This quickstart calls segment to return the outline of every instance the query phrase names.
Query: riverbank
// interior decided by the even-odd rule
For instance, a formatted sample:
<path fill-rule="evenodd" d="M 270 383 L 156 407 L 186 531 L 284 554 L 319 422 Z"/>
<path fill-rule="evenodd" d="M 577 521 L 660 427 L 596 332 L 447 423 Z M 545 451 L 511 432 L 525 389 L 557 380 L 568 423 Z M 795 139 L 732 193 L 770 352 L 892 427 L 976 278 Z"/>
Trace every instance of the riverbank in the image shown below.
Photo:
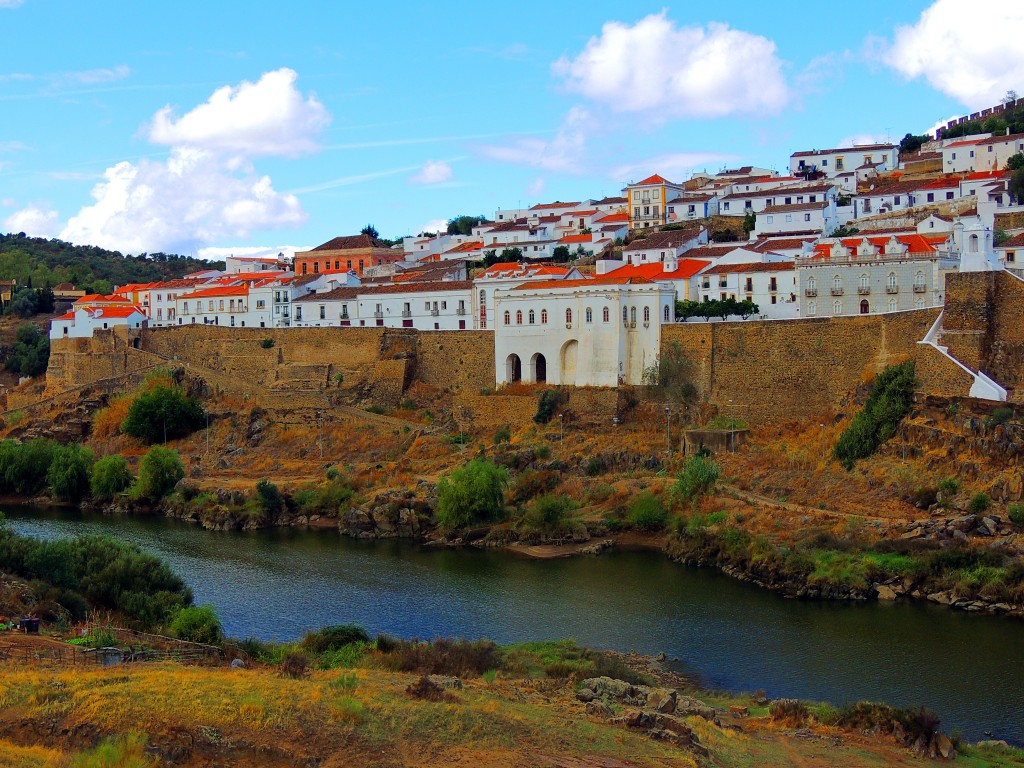
<path fill-rule="evenodd" d="M 1024 766 L 1024 753 L 1003 746 L 967 744 L 942 734 L 927 713 L 866 704 L 838 708 L 789 700 L 770 701 L 761 695 L 727 695 L 698 689 L 656 659 L 633 654 L 599 654 L 569 642 L 520 644 L 506 647 L 459 641 L 412 643 L 383 638 L 373 641 L 357 640 L 309 654 L 310 644 L 290 646 L 227 645 L 228 655 L 245 660 L 210 668 L 141 663 L 121 669 L 69 670 L 4 666 L 5 690 L 0 693 L 0 748 L 20 766 L 50 766 L 103 751 L 108 759 L 134 765 L 148 755 L 169 766 L 265 766 L 274 768 L 402 766 L 534 766 L 546 768 L 637 768 L 661 766 L 737 765 L 872 768 L 879 766 L 925 766 L 941 759 L 971 766 Z M 322 632 L 310 641 L 324 643 Z"/>

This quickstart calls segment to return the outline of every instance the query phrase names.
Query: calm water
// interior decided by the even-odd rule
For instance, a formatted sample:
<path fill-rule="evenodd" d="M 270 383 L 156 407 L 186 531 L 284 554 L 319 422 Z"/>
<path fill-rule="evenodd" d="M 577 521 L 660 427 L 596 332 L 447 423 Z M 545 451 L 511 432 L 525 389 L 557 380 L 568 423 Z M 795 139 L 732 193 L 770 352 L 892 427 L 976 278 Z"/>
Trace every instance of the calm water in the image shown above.
<path fill-rule="evenodd" d="M 787 600 L 734 581 L 715 572 L 678 566 L 655 552 L 615 552 L 596 558 L 536 561 L 496 552 L 430 550 L 399 542 L 364 542 L 344 539 L 331 532 L 288 530 L 224 533 L 163 519 L 84 517 L 76 512 L 10 508 L 3 510 L 15 531 L 48 538 L 95 532 L 120 537 L 168 560 L 193 588 L 196 601 L 215 604 L 229 635 L 291 640 L 307 628 L 349 622 L 404 637 L 460 636 L 505 642 L 573 637 L 587 646 L 675 656 L 707 686 L 738 691 L 763 689 L 771 696 L 790 696 L 835 702 L 874 699 L 901 705 L 925 704 L 939 712 L 945 729 L 960 727 L 969 738 L 980 739 L 985 731 L 1019 744 L 1024 741 L 1024 623 L 970 615 L 925 605 L 807 603 Z"/>

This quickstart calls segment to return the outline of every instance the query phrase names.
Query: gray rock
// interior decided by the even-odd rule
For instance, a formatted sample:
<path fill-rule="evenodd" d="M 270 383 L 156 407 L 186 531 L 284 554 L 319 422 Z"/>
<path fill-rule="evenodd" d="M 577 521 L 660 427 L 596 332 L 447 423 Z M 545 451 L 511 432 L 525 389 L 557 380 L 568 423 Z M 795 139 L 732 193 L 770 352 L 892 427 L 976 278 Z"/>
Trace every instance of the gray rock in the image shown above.
<path fill-rule="evenodd" d="M 430 675 L 429 680 L 436 685 L 443 689 L 450 690 L 463 689 L 463 683 L 461 679 L 457 677 L 438 675 Z"/>
<path fill-rule="evenodd" d="M 246 667 L 245 661 L 239 658 L 236 658 L 231 661 L 230 665 L 231 669 L 245 669 Z"/>

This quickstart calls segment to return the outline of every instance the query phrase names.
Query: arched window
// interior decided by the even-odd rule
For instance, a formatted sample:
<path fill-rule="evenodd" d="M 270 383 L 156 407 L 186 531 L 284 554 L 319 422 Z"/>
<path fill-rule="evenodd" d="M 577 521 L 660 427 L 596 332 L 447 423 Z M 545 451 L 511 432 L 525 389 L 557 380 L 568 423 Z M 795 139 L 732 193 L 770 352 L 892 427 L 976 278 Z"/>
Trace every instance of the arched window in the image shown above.
<path fill-rule="evenodd" d="M 510 313 L 507 309 L 504 313 L 504 323 L 505 325 L 509 325 L 511 321 L 511 318 Z"/>
<path fill-rule="evenodd" d="M 486 303 L 486 291 L 484 290 L 480 290 L 479 295 L 479 301 L 482 306 Z"/>
<path fill-rule="evenodd" d="M 925 286 L 925 277 L 923 271 L 918 271 L 915 275 L 914 286 L 922 290 Z"/>
<path fill-rule="evenodd" d="M 565 312 L 565 321 L 568 325 L 572 323 L 572 308 L 567 308 Z"/>
<path fill-rule="evenodd" d="M 895 272 L 890 272 L 888 276 L 888 287 L 892 289 L 896 289 L 898 285 L 897 276 Z"/>
<path fill-rule="evenodd" d="M 808 314 L 810 316 L 816 315 L 816 302 L 810 301 L 807 306 Z"/>
<path fill-rule="evenodd" d="M 841 302 L 837 300 L 833 305 L 833 312 L 836 316 L 842 314 Z"/>
<path fill-rule="evenodd" d="M 919 309 L 923 309 L 925 305 L 924 299 L 919 297 L 916 301 L 916 307 Z"/>
<path fill-rule="evenodd" d="M 979 238 L 977 234 L 972 234 L 969 238 L 969 253 L 977 253 L 979 249 Z"/>
<path fill-rule="evenodd" d="M 860 302 L 860 314 L 868 314 L 870 311 L 870 307 L 869 302 L 865 299 Z"/>
<path fill-rule="evenodd" d="M 891 298 L 888 303 L 888 311 L 893 312 L 897 311 L 897 301 L 895 298 Z"/>
<path fill-rule="evenodd" d="M 836 290 L 841 290 L 842 286 L 842 283 L 840 275 L 835 275 L 833 282 L 833 288 Z"/>
<path fill-rule="evenodd" d="M 516 323 L 517 325 L 521 325 L 523 321 L 523 314 L 521 310 L 518 310 L 516 314 Z"/>
<path fill-rule="evenodd" d="M 670 307 L 666 304 L 663 309 L 663 321 L 667 323 L 670 322 Z"/>
<path fill-rule="evenodd" d="M 635 324 L 636 322 L 636 318 L 637 314 L 636 311 L 636 307 L 631 307 L 630 310 L 630 318 L 632 323 Z"/>
<path fill-rule="evenodd" d="M 531 324 L 535 324 L 535 313 L 533 309 L 530 309 L 528 315 L 528 323 Z"/>
<path fill-rule="evenodd" d="M 548 320 L 548 314 L 546 309 L 542 309 L 541 312 L 541 324 L 547 324 Z"/>
<path fill-rule="evenodd" d="M 608 323 L 610 320 L 610 311 L 608 307 L 603 307 L 603 322 Z"/>
<path fill-rule="evenodd" d="M 592 322 L 592 309 L 588 306 L 585 311 L 585 316 L 587 324 Z"/>
<path fill-rule="evenodd" d="M 628 322 L 628 308 L 624 306 L 622 309 L 622 318 L 624 323 Z"/>
<path fill-rule="evenodd" d="M 811 291 L 815 290 L 816 286 L 816 282 L 814 276 L 808 278 L 806 288 Z"/>
<path fill-rule="evenodd" d="M 865 289 L 869 288 L 870 283 L 869 282 L 869 277 L 866 273 L 862 273 L 860 277 L 859 282 L 860 288 Z"/>
<path fill-rule="evenodd" d="M 650 323 L 650 310 L 648 306 L 643 307 L 643 319 L 645 323 Z"/>

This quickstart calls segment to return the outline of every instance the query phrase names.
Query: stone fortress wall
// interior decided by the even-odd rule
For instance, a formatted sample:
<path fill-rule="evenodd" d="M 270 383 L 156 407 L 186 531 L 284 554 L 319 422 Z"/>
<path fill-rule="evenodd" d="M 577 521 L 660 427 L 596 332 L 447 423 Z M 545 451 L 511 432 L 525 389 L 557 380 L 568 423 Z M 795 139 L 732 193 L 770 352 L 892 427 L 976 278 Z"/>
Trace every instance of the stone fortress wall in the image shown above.
<path fill-rule="evenodd" d="M 54 340 L 47 378 L 47 396 L 146 369 L 162 361 L 176 361 L 208 375 L 219 387 L 233 387 L 258 397 L 262 392 L 279 396 L 328 390 L 340 380 L 347 386 L 365 386 L 375 400 L 393 406 L 411 383 L 418 380 L 453 394 L 454 412 L 477 424 L 522 423 L 536 411 L 534 396 L 512 399 L 481 393 L 494 387 L 493 336 L 487 331 L 421 331 L 375 328 L 324 328 L 256 329 L 193 325 L 169 328 L 103 331 L 88 339 Z M 757 425 L 819 416 L 836 410 L 886 365 L 913 358 L 918 366 L 919 390 L 927 394 L 967 396 L 972 377 L 929 346 L 920 344 L 940 314 L 938 308 L 859 317 L 817 318 L 785 321 L 691 322 L 665 326 L 662 335 L 662 355 L 677 343 L 691 363 L 691 377 L 701 401 Z M 968 367 L 988 373 L 1012 392 L 1024 377 L 1024 282 L 1006 273 L 949 274 L 941 344 Z M 579 389 L 569 393 L 574 412 L 595 423 L 610 421 L 619 398 L 614 391 Z"/>

